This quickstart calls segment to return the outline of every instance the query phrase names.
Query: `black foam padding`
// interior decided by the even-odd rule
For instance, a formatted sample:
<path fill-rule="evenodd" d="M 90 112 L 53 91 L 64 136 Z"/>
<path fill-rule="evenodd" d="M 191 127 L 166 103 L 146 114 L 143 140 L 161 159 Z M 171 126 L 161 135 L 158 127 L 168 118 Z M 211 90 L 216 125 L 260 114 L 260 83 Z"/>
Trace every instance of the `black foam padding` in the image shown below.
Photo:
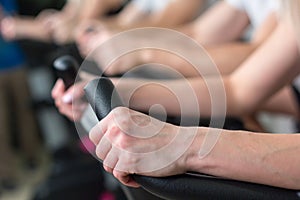
<path fill-rule="evenodd" d="M 136 175 L 134 178 L 143 188 L 152 193 L 164 199 L 180 200 L 184 199 L 191 200 L 197 200 L 201 199 L 206 200 L 276 200 L 300 200 L 300 198 L 297 193 L 300 191 L 289 190 L 262 185 L 231 180 L 219 179 L 214 177 L 204 176 L 195 176 L 186 174 L 188 175 L 183 175 L 170 177 L 160 178 L 156 178 L 141 176 Z"/>
<path fill-rule="evenodd" d="M 67 55 L 58 58 L 54 61 L 53 66 L 58 77 L 62 79 L 64 82 L 66 90 L 67 89 L 72 86 L 75 82 L 79 66 L 78 62 L 71 56 Z"/>
<path fill-rule="evenodd" d="M 123 104 L 120 97 L 115 89 L 115 88 L 112 82 L 107 78 L 99 78 L 101 79 L 96 79 L 90 82 L 85 88 L 85 92 L 87 99 L 92 107 L 99 121 L 100 120 L 101 120 L 107 116 L 114 108 L 118 107 L 123 106 Z"/>

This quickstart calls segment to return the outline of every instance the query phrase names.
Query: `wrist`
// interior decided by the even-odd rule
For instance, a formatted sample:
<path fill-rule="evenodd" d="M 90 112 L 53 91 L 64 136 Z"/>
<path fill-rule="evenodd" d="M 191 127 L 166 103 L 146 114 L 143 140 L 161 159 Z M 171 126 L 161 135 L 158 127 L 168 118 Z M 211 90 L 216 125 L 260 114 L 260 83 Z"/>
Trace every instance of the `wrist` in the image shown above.
<path fill-rule="evenodd" d="M 191 134 L 194 134 L 194 138 L 192 143 L 188 149 L 186 153 L 184 161 L 185 169 L 186 172 L 190 171 L 193 172 L 200 172 L 205 170 L 203 170 L 205 167 L 205 159 L 201 159 L 199 153 L 202 147 L 205 137 L 208 132 L 208 128 L 192 127 L 187 131 Z"/>

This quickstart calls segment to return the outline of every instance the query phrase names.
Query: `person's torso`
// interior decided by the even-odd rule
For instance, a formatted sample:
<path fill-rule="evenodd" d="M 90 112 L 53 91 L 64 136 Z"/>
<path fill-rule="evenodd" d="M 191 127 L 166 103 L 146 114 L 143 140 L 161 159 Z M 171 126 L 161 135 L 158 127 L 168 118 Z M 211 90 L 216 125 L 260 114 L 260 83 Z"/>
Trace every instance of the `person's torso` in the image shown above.
<path fill-rule="evenodd" d="M 9 70 L 13 68 L 21 66 L 24 62 L 24 56 L 22 51 L 16 42 L 8 42 L 4 40 L 0 33 L 0 70 Z M 12 0 L 0 0 L 0 5 L 2 9 L 2 13 L 4 16 L 8 16 L 13 14 L 16 12 L 17 8 L 16 1 Z"/>

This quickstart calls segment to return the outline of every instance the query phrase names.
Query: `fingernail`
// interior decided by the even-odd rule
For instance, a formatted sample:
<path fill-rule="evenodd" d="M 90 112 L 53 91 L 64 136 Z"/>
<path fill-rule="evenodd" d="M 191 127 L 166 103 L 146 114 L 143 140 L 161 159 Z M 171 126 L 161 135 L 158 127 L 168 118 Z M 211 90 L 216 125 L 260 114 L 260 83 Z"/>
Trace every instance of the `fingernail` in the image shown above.
<path fill-rule="evenodd" d="M 62 97 L 64 98 L 62 99 L 64 103 L 71 103 L 72 101 L 72 96 L 70 95 L 66 95 Z"/>

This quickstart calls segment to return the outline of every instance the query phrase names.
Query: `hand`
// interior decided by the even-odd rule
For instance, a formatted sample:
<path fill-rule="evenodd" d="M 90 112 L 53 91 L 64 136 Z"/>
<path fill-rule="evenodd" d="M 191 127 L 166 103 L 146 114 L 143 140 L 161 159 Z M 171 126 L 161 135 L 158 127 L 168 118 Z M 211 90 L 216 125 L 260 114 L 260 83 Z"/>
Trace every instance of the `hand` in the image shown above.
<path fill-rule="evenodd" d="M 111 173 L 122 183 L 128 186 L 135 187 L 140 187 L 131 177 L 130 174 L 137 174 L 156 177 L 161 177 L 179 174 L 186 172 L 185 162 L 187 158 L 187 151 L 194 139 L 195 134 L 187 128 L 178 127 L 162 122 L 151 117 L 122 107 L 119 107 L 114 110 L 104 119 L 93 128 L 90 133 L 90 139 L 96 146 L 96 154 L 99 159 L 103 160 L 104 167 L 107 172 Z"/>
<path fill-rule="evenodd" d="M 54 42 L 58 44 L 65 44 L 70 42 L 74 40 L 74 32 L 75 28 L 77 25 L 77 16 L 71 15 L 70 16 L 64 12 L 51 9 L 49 9 L 42 11 L 36 18 L 39 23 L 43 24 L 44 29 L 49 31 L 51 33 L 51 37 Z"/>
<path fill-rule="evenodd" d="M 14 40 L 26 38 L 27 39 L 32 39 L 44 41 L 46 42 L 50 40 L 50 30 L 46 25 L 44 28 L 44 25 L 42 21 L 38 19 L 35 19 L 31 17 L 26 17 L 22 16 L 22 17 L 15 16 L 13 17 L 5 17 L 1 22 L 1 31 L 3 38 L 9 41 Z"/>
<path fill-rule="evenodd" d="M 16 32 L 17 32 L 16 30 L 15 21 L 13 17 L 6 17 L 2 19 L 1 24 L 1 33 L 3 38 L 8 41 L 13 40 L 14 40 L 16 36 Z"/>
<path fill-rule="evenodd" d="M 71 17 L 61 14 L 57 14 L 51 18 L 52 19 L 48 21 L 48 25 L 49 25 L 52 38 L 55 43 L 60 45 L 70 43 L 73 41 L 74 41 L 74 32 L 75 28 L 77 25 L 77 18 Z"/>
<path fill-rule="evenodd" d="M 65 87 L 63 82 L 60 78 L 55 85 L 52 91 L 52 96 L 59 111 L 61 113 L 66 116 L 71 120 L 75 121 L 79 121 L 80 120 L 85 109 L 87 105 L 87 103 L 83 100 L 84 92 L 84 88 L 87 83 L 88 82 L 81 82 L 77 83 L 71 87 L 66 91 L 65 92 Z"/>
<path fill-rule="evenodd" d="M 105 25 L 100 22 L 95 20 L 90 20 L 92 21 L 87 21 L 80 24 L 76 30 L 75 39 L 76 37 L 76 42 L 81 54 L 84 56 L 90 55 L 89 54 L 104 42 L 109 39 L 112 35 L 112 34 Z"/>

